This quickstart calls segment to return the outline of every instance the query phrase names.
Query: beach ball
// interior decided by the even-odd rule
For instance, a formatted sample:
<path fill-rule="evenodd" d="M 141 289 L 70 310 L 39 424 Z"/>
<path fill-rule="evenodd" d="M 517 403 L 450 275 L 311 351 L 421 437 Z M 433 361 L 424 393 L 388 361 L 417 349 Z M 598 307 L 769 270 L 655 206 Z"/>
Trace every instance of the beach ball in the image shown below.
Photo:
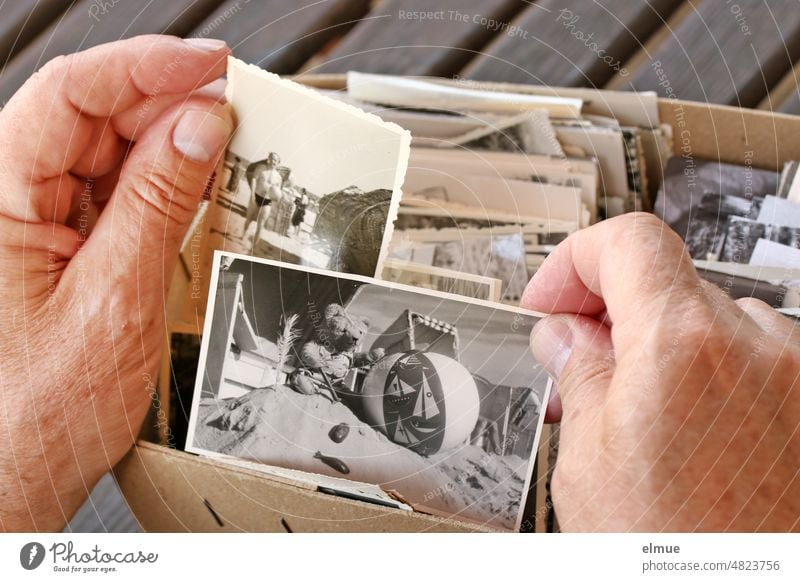
<path fill-rule="evenodd" d="M 462 443 L 469 437 L 477 423 L 480 403 L 478 390 L 473 376 L 462 364 L 450 357 L 432 352 L 412 351 L 387 356 L 375 364 L 368 373 L 363 383 L 364 411 L 368 421 L 385 434 L 392 441 L 425 456 L 450 449 Z"/>

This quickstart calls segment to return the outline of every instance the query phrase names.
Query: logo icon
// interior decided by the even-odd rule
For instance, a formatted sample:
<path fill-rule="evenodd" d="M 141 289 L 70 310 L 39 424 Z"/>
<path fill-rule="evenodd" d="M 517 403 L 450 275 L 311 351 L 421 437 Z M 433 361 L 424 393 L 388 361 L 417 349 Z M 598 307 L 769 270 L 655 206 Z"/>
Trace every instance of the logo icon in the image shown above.
<path fill-rule="evenodd" d="M 20 552 L 20 562 L 23 568 L 27 570 L 33 570 L 40 566 L 45 557 L 45 549 L 43 545 L 37 542 L 30 542 L 23 546 Z"/>

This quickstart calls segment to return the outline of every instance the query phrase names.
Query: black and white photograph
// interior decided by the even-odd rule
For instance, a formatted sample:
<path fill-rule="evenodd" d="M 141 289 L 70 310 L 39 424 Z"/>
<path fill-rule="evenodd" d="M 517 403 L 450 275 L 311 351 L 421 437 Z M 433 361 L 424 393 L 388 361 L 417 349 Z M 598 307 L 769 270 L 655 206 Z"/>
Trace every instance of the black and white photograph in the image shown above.
<path fill-rule="evenodd" d="M 683 232 L 686 246 L 691 257 L 698 260 L 720 260 L 730 228 L 729 219 L 734 217 L 745 218 L 753 216 L 754 208 L 764 198 L 755 198 L 751 200 L 742 197 L 708 192 L 704 194 L 698 204 L 687 213 Z M 738 226 L 734 226 L 734 233 L 740 230 Z"/>
<path fill-rule="evenodd" d="M 687 241 L 687 245 L 696 244 L 702 239 L 709 240 L 725 230 L 727 216 L 733 215 L 757 218 L 750 215 L 753 200 L 775 193 L 778 186 L 779 173 L 751 167 L 708 160 L 697 160 L 692 157 L 675 156 L 668 159 L 664 171 L 663 181 L 659 189 L 654 207 L 654 213 Z M 693 259 L 707 259 L 699 253 L 692 253 Z M 703 244 L 703 249 L 714 245 Z"/>
<path fill-rule="evenodd" d="M 521 309 L 370 279 L 217 251 L 187 441 L 187 451 L 241 461 L 249 461 L 377 485 L 415 509 L 507 530 L 518 530 L 532 485 L 531 478 L 549 390 L 548 375 L 530 354 L 529 337 L 538 315 Z"/>
<path fill-rule="evenodd" d="M 410 134 L 400 127 L 308 88 L 232 58 L 229 63 L 227 97 L 237 116 L 238 125 L 227 152 L 210 226 L 210 248 L 320 268 L 369 276 L 376 274 L 382 248 L 396 214 L 401 185 L 409 154 Z"/>
<path fill-rule="evenodd" d="M 389 257 L 393 259 L 501 280 L 501 301 L 513 305 L 518 305 L 529 279 L 526 262 L 525 236 L 519 227 L 501 227 L 493 229 L 447 229 L 439 230 L 423 229 L 395 231 L 389 249 Z"/>
<path fill-rule="evenodd" d="M 404 203 L 417 205 L 426 204 L 479 208 L 488 214 L 496 212 L 510 214 L 520 221 L 527 221 L 528 217 L 584 224 L 584 213 L 588 210 L 583 202 L 580 188 L 539 182 L 463 174 L 447 174 L 438 169 L 419 167 L 410 167 L 404 183 Z"/>
<path fill-rule="evenodd" d="M 800 248 L 800 228 L 766 223 L 735 216 L 729 216 L 727 223 L 727 233 L 721 255 L 720 260 L 727 262 L 749 263 L 757 244 L 761 238 L 794 248 Z"/>
<path fill-rule="evenodd" d="M 425 265 L 390 258 L 385 261 L 382 276 L 383 280 L 411 286 L 451 293 L 477 299 L 500 302 L 503 282 L 499 279 L 466 273 L 460 271 Z"/>

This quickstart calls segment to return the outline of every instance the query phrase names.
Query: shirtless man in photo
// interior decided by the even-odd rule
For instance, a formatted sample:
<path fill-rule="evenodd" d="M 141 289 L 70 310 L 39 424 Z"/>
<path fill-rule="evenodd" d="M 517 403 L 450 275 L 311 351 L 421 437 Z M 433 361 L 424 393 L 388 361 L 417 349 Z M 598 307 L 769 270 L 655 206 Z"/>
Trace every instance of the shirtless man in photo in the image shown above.
<path fill-rule="evenodd" d="M 246 176 L 251 192 L 242 232 L 240 238 L 244 239 L 251 223 L 256 220 L 256 230 L 252 239 L 251 254 L 255 254 L 256 249 L 263 226 L 270 213 L 270 205 L 281 200 L 282 196 L 283 177 L 278 170 L 280 159 L 278 155 L 273 152 L 266 159 L 252 163 L 247 167 Z"/>

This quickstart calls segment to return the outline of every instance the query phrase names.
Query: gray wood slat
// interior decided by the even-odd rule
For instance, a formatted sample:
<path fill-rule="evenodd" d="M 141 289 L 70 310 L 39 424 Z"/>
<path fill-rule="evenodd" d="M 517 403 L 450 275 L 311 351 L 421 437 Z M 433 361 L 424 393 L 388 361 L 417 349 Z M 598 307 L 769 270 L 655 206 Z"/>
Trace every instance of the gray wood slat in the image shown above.
<path fill-rule="evenodd" d="M 56 20 L 10 62 L 0 76 L 0 102 L 5 103 L 24 81 L 46 62 L 57 56 L 74 52 L 107 42 L 149 33 L 162 33 L 183 36 L 189 32 L 218 5 L 219 0 L 173 0 L 162 2 L 157 0 L 139 1 L 126 1 L 99 3 L 94 0 L 82 0 L 73 5 L 60 19 Z M 109 6 L 104 14 L 97 6 Z"/>
<path fill-rule="evenodd" d="M 111 473 L 107 473 L 97 484 L 88 498 L 65 528 L 64 532 L 79 533 L 133 533 L 141 531 L 121 493 Z"/>
<path fill-rule="evenodd" d="M 379 4 L 328 56 L 326 63 L 308 72 L 339 73 L 351 70 L 390 74 L 431 75 L 451 76 L 456 73 L 474 56 L 474 52 L 484 47 L 497 32 L 492 30 L 492 25 L 481 24 L 483 19 L 504 24 L 530 3 L 519 0 L 444 0 L 434 3 L 424 0 L 389 0 Z M 419 12 L 431 13 L 432 18 L 418 19 L 412 15 Z"/>
<path fill-rule="evenodd" d="M 800 91 L 796 90 L 791 96 L 782 103 L 778 109 L 779 112 L 795 115 L 800 115 Z"/>
<path fill-rule="evenodd" d="M 512 23 L 520 28 L 517 34 L 500 35 L 488 48 L 465 69 L 463 75 L 472 79 L 561 86 L 601 86 L 623 67 L 625 62 L 681 3 L 681 0 L 652 0 L 632 2 L 628 0 L 578 0 L 568 3 L 558 0 L 543 0 L 532 5 Z"/>
<path fill-rule="evenodd" d="M 55 19 L 71 4 L 72 0 L 40 0 L 33 2 L 26 0 L 0 0 L 0 65 L 4 66 L 14 54 L 18 52 L 40 32 Z"/>
<path fill-rule="evenodd" d="M 272 0 L 267 3 L 230 0 L 220 6 L 194 30 L 195 35 L 225 39 L 233 49 L 234 56 L 279 74 L 294 73 L 313 55 L 334 38 L 347 32 L 369 9 L 370 0 Z"/>
<path fill-rule="evenodd" d="M 800 115 L 800 63 L 797 63 L 794 69 L 788 73 L 783 82 L 786 93 L 782 100 L 778 103 L 771 104 L 780 112 L 796 115 Z"/>
<path fill-rule="evenodd" d="M 791 67 L 793 62 L 800 57 L 800 3 L 796 0 L 752 0 L 733 3 L 718 1 L 705 1 L 696 6 L 695 12 L 685 19 L 648 60 L 642 63 L 629 77 L 627 89 L 658 91 L 661 96 L 749 107 L 756 106 Z"/>
<path fill-rule="evenodd" d="M 794 67 L 786 73 L 780 81 L 771 87 L 769 93 L 761 102 L 758 106 L 759 109 L 765 110 L 769 110 L 796 115 L 800 113 L 800 61 L 795 63 Z"/>

